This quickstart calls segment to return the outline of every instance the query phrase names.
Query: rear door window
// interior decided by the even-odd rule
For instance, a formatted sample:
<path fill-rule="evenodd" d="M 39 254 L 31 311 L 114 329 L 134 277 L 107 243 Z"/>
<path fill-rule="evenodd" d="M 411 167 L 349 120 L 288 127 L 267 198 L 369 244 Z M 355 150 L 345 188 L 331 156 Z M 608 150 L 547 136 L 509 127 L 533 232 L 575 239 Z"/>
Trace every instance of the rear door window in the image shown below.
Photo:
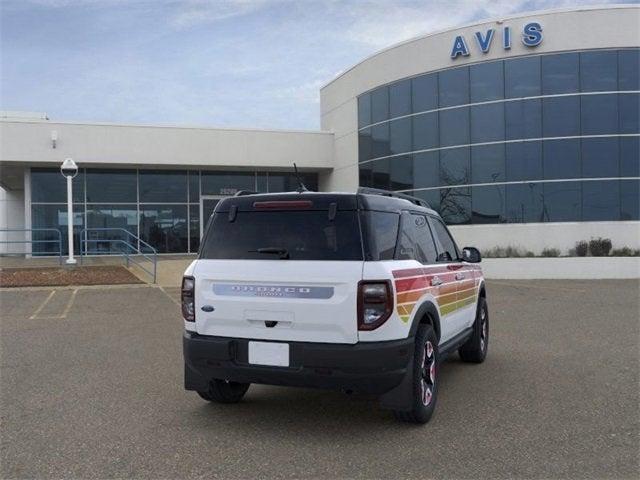
<path fill-rule="evenodd" d="M 398 251 L 396 256 L 398 260 L 408 260 L 413 259 L 424 264 L 434 263 L 436 260 L 436 248 L 434 242 L 426 216 L 421 214 L 405 213 L 402 216 L 402 225 L 399 240 Z"/>
<path fill-rule="evenodd" d="M 330 219 L 326 210 L 299 210 L 295 211 L 238 211 L 232 222 L 228 213 L 215 213 L 206 233 L 200 255 L 201 259 L 227 259 L 276 260 L 280 259 L 301 260 L 363 260 L 363 254 L 359 222 L 356 211 L 337 211 L 334 219 Z"/>
<path fill-rule="evenodd" d="M 454 261 L 458 260 L 459 256 L 457 247 L 453 239 L 442 221 L 433 217 L 429 217 L 429 221 L 437 244 L 438 254 L 437 261 L 442 262 Z"/>

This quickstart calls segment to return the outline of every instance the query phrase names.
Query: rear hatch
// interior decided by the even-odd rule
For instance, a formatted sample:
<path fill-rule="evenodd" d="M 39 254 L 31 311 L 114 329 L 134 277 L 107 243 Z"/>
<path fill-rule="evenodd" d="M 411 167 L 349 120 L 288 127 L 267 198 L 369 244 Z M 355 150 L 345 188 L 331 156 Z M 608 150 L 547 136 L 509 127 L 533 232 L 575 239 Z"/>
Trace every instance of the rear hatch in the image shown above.
<path fill-rule="evenodd" d="M 220 203 L 208 225 L 194 273 L 195 283 L 196 330 L 199 334 L 254 339 L 335 343 L 357 343 L 357 285 L 362 278 L 363 258 L 362 243 L 355 195 L 306 194 L 297 194 L 233 197 Z"/>

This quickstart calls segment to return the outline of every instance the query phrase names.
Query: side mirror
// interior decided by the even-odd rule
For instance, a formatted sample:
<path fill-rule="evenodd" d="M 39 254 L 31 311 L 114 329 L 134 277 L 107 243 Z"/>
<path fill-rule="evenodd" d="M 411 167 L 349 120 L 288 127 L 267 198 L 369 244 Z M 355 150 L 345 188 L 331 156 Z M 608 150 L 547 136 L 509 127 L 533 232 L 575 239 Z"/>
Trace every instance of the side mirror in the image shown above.
<path fill-rule="evenodd" d="M 474 247 L 464 247 L 462 253 L 463 261 L 470 263 L 477 263 L 481 262 L 481 255 L 478 249 Z"/>

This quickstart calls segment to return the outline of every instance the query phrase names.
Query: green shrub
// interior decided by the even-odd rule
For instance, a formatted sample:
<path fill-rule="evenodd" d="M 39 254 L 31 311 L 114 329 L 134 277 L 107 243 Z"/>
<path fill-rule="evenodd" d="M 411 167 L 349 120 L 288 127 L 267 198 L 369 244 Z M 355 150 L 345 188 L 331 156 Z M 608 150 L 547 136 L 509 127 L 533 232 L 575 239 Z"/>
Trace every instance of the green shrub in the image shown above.
<path fill-rule="evenodd" d="M 616 249 L 612 249 L 610 253 L 611 256 L 624 257 L 629 257 L 640 256 L 640 250 L 636 249 L 632 249 L 629 247 L 623 247 Z"/>
<path fill-rule="evenodd" d="M 560 255 L 560 250 L 556 248 L 544 248 L 541 253 L 542 258 L 543 257 L 559 257 Z"/>
<path fill-rule="evenodd" d="M 589 242 L 589 250 L 591 255 L 600 257 L 603 256 L 608 256 L 612 248 L 612 243 L 610 239 L 598 237 L 599 238 L 592 238 Z"/>
<path fill-rule="evenodd" d="M 588 242 L 583 240 L 584 241 L 580 241 L 576 242 L 574 251 L 576 256 L 583 257 L 587 256 L 589 249 L 589 244 Z"/>
<path fill-rule="evenodd" d="M 482 251 L 481 254 L 483 258 L 517 258 L 534 256 L 533 252 L 524 249 L 520 247 L 511 246 L 503 247 L 497 246 L 490 249 Z"/>

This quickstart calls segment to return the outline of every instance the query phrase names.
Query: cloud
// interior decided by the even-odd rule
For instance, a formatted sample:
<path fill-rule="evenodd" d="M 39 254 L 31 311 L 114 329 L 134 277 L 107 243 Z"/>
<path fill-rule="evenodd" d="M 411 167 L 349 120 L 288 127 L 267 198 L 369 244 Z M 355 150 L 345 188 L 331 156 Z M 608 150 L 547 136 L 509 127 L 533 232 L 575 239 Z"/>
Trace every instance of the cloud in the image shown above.
<path fill-rule="evenodd" d="M 187 29 L 203 24 L 208 24 L 249 14 L 262 9 L 277 2 L 276 0 L 186 0 L 179 3 L 179 12 L 175 13 L 169 23 L 175 28 L 180 30 Z"/>

